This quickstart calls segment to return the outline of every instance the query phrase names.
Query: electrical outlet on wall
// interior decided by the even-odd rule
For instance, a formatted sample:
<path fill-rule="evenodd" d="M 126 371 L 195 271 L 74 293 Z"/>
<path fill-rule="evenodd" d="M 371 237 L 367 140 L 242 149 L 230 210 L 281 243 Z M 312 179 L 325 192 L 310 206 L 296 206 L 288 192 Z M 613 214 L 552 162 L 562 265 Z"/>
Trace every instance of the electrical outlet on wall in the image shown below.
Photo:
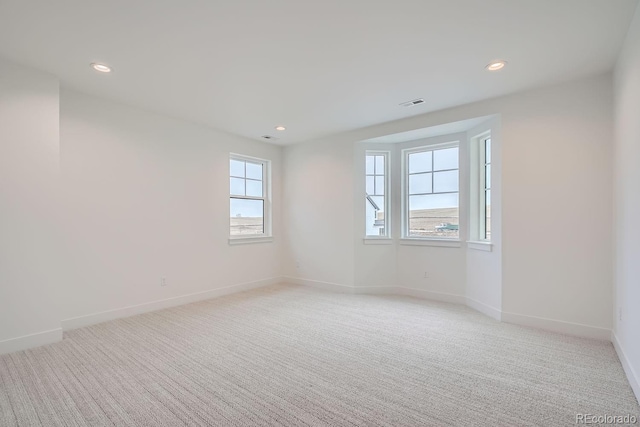
<path fill-rule="evenodd" d="M 429 277 L 429 273 L 425 271 L 423 277 L 424 279 L 428 279 Z"/>
<path fill-rule="evenodd" d="M 296 261 L 296 269 L 300 269 L 300 262 L 298 261 Z"/>
<path fill-rule="evenodd" d="M 160 280 L 160 286 L 165 286 L 167 285 L 166 278 L 164 277 L 163 276 Z"/>
<path fill-rule="evenodd" d="M 622 307 L 619 307 L 618 314 L 618 319 L 621 323 L 623 319 L 623 312 Z"/>

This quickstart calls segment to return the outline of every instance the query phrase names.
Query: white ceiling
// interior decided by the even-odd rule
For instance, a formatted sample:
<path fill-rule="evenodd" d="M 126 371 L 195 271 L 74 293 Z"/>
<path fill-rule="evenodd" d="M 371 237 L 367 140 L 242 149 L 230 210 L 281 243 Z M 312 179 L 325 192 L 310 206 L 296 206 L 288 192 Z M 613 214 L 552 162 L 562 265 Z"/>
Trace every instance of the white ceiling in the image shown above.
<path fill-rule="evenodd" d="M 276 143 L 289 144 L 591 74 L 606 72 L 612 68 L 638 0 L 326 0 L 318 1 L 296 0 L 107 0 L 0 0 L 0 56 L 59 75 L 63 86 L 200 123 L 254 139 L 268 133 L 279 138 Z M 508 67 L 497 73 L 486 72 L 483 67 L 496 57 L 508 60 Z M 98 61 L 112 66 L 115 71 L 107 76 L 89 69 L 89 63 Z M 422 97 L 426 103 L 408 109 L 397 105 L 402 102 Z M 288 127 L 283 133 L 273 130 L 279 123 Z"/>

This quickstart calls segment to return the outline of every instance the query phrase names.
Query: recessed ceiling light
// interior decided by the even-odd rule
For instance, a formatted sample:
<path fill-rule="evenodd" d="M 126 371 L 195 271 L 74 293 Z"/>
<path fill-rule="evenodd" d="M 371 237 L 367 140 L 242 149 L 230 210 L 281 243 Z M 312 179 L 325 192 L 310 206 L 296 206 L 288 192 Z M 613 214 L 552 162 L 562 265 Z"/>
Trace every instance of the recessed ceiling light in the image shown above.
<path fill-rule="evenodd" d="M 112 71 L 110 67 L 106 65 L 98 63 L 91 63 L 91 67 L 95 70 L 104 73 L 108 73 Z"/>
<path fill-rule="evenodd" d="M 486 65 L 485 69 L 489 71 L 497 71 L 505 67 L 507 63 L 506 61 L 502 60 L 495 60 L 497 61 L 493 61 L 487 65 Z"/>
<path fill-rule="evenodd" d="M 275 129 L 279 131 L 283 131 L 287 129 L 283 126 L 279 125 L 280 126 L 276 126 Z"/>

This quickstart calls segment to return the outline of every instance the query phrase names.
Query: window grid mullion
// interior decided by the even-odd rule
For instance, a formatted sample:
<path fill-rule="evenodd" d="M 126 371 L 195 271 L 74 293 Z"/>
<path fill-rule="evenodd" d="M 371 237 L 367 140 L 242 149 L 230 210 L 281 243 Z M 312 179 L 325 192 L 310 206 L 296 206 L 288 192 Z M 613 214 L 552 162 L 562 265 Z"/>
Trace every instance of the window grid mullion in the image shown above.
<path fill-rule="evenodd" d="M 434 157 L 434 152 L 432 149 L 431 154 L 431 169 L 432 173 L 431 180 L 431 194 L 435 193 L 434 192 L 435 186 L 434 180 L 435 182 L 434 175 L 435 164 Z"/>
<path fill-rule="evenodd" d="M 266 197 L 247 196 L 245 195 L 230 195 L 230 198 L 242 199 L 247 200 L 261 200 L 266 201 Z"/>
<path fill-rule="evenodd" d="M 244 187 L 244 194 L 246 197 L 247 192 L 246 185 L 246 162 L 243 162 L 244 170 L 244 175 L 243 179 Z"/>
<path fill-rule="evenodd" d="M 431 195 L 448 194 L 457 194 L 460 192 L 458 191 L 452 191 L 448 192 L 444 192 L 428 193 L 412 193 L 408 195 L 410 196 L 427 196 Z"/>
<path fill-rule="evenodd" d="M 458 168 L 454 168 L 450 169 L 443 169 L 434 171 L 430 171 L 416 172 L 408 173 L 408 175 L 412 175 L 430 173 L 437 173 L 444 172 L 457 171 L 460 169 Z"/>

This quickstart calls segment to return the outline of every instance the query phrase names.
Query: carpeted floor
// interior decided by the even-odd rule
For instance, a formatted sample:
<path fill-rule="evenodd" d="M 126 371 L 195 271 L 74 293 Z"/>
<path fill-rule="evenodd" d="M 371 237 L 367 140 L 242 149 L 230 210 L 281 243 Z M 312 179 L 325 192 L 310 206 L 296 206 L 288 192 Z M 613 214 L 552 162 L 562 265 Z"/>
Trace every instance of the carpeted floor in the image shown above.
<path fill-rule="evenodd" d="M 640 416 L 640 411 L 611 343 L 571 337 L 499 323 L 466 307 L 402 297 L 335 294 L 297 286 L 279 285 L 69 331 L 62 342 L 0 357 L 0 426 L 68 426 L 99 425 L 176 426 L 183 425 L 246 426 L 257 425 L 314 426 L 552 426 L 575 425 L 577 413 Z"/>

